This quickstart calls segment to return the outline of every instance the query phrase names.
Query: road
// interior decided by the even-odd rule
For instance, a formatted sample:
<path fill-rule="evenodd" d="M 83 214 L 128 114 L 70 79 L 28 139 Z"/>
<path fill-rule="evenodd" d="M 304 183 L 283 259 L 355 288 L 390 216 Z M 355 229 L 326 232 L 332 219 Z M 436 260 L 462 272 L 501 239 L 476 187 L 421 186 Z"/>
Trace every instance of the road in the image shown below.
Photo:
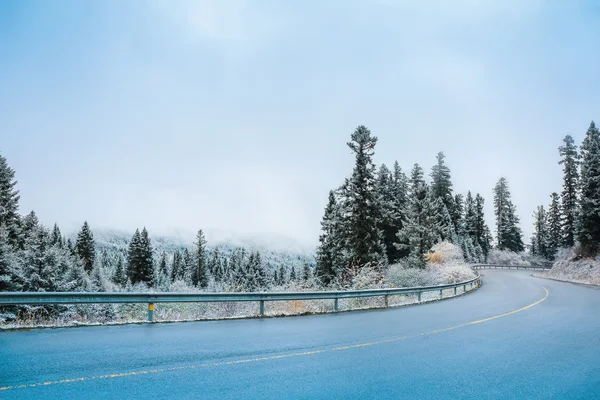
<path fill-rule="evenodd" d="M 600 399 L 600 289 L 535 278 L 527 271 L 483 270 L 483 286 L 473 293 L 450 300 L 400 308 L 298 317 L 166 324 L 31 330 L 0 333 L 0 399 L 107 399 L 120 398 L 185 399 L 189 398 L 228 399 L 322 398 L 327 399 L 475 398 L 482 399 Z"/>

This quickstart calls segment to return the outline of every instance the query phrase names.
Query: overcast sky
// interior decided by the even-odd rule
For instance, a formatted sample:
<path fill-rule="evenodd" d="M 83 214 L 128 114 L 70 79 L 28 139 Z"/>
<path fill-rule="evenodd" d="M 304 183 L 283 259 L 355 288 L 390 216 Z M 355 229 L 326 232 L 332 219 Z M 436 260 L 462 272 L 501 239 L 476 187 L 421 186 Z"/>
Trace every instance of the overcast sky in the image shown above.
<path fill-rule="evenodd" d="M 45 224 L 59 223 L 64 230 L 77 229 L 86 218 L 92 227 L 130 230 L 146 225 L 152 234 L 182 233 L 190 236 L 201 227 L 214 237 L 225 234 L 290 238 L 310 247 L 316 244 L 327 193 L 351 173 L 353 158 L 345 143 L 357 125 L 364 124 L 379 138 L 374 161 L 391 165 L 396 159 L 407 172 L 416 161 L 429 171 L 439 150 L 445 152 L 456 192 L 478 191 L 485 197 L 488 222 L 492 224 L 492 187 L 501 176 L 507 177 L 528 242 L 535 205 L 549 203 L 549 193 L 560 190 L 561 176 L 557 149 L 566 133 L 573 135 L 579 144 L 591 119 L 600 120 L 600 7 L 596 1 L 538 1 L 534 0 L 374 1 L 235 1 L 37 1 L 7 0 L 0 2 L 0 152 L 16 171 L 21 193 L 21 213 L 34 209 Z"/>

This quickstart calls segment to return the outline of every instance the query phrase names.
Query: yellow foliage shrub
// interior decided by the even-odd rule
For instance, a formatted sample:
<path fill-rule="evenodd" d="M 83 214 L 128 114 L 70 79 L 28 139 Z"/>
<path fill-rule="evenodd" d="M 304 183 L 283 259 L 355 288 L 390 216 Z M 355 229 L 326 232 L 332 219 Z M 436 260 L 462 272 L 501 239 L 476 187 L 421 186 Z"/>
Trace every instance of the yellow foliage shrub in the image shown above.
<path fill-rule="evenodd" d="M 427 261 L 429 262 L 441 264 L 444 262 L 444 258 L 442 254 L 436 253 L 431 253 L 426 256 Z"/>

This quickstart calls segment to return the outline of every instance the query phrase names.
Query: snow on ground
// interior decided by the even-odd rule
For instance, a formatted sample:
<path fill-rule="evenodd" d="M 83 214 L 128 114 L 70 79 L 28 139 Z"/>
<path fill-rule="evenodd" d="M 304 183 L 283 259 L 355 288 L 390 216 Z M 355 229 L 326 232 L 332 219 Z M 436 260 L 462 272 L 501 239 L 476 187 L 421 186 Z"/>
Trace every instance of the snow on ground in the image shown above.
<path fill-rule="evenodd" d="M 596 285 L 600 285 L 600 256 L 592 258 L 575 259 L 575 253 L 570 250 L 563 250 L 559 254 L 555 263 L 550 271 L 536 274 L 537 276 L 555 279 L 572 282 Z"/>

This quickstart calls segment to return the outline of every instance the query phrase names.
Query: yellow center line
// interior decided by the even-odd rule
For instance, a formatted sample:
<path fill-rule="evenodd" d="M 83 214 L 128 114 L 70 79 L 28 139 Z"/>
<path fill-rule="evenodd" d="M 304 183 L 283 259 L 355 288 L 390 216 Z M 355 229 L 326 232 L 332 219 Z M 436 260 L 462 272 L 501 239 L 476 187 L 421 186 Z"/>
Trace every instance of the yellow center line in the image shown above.
<path fill-rule="evenodd" d="M 485 322 L 515 314 L 524 311 L 541 303 L 549 297 L 549 291 L 543 286 L 546 293 L 543 298 L 533 303 L 521 308 L 505 313 L 487 318 L 469 322 L 447 328 L 426 332 L 410 336 L 404 336 L 373 342 L 357 344 L 327 349 L 285 354 L 266 357 L 244 359 L 211 363 L 206 363 L 194 365 L 173 367 L 161 369 L 155 369 L 143 371 L 136 371 L 95 376 L 74 378 L 36 383 L 0 387 L 0 391 L 37 387 L 85 381 L 91 381 L 150 374 L 156 374 L 171 371 L 175 371 L 240 364 L 280 359 L 313 355 L 328 352 L 339 351 L 372 346 L 413 338 L 445 332 L 460 328 Z"/>

